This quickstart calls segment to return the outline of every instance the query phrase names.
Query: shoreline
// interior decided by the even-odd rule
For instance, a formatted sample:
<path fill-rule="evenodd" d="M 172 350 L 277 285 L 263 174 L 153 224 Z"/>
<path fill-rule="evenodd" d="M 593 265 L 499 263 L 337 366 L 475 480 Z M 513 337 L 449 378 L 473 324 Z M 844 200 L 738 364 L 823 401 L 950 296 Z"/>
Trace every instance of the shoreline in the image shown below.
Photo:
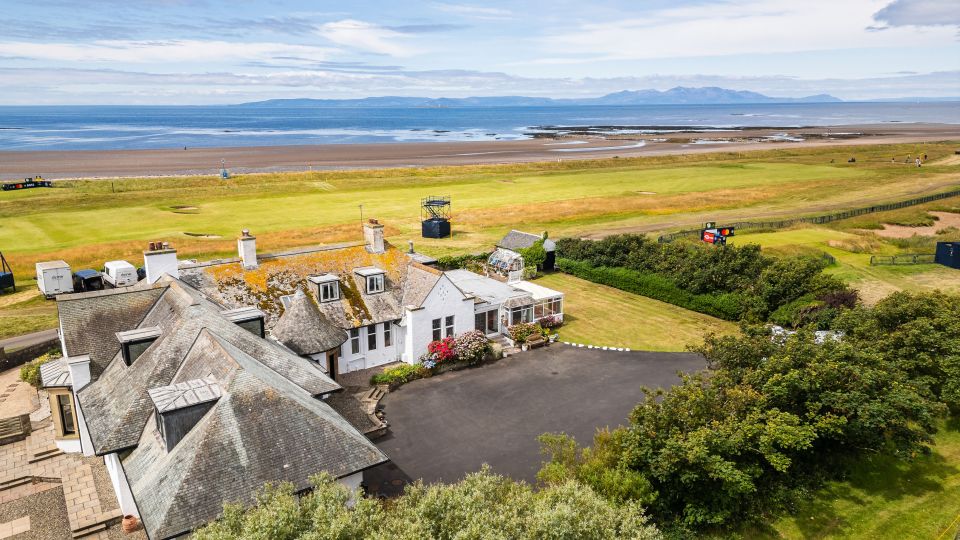
<path fill-rule="evenodd" d="M 39 175 L 47 179 L 106 179 L 122 177 L 153 177 L 219 175 L 220 160 L 224 158 L 228 170 L 233 174 L 395 168 L 470 165 L 482 165 L 668 155 L 797 148 L 934 142 L 960 139 L 960 124 L 886 123 L 879 124 L 789 128 L 749 128 L 688 132 L 644 133 L 561 133 L 521 140 L 481 141 L 365 143 L 230 147 L 205 147 L 144 150 L 54 150 L 0 151 L 0 180 L 11 181 Z M 577 131 L 606 129 L 612 126 L 587 126 Z"/>

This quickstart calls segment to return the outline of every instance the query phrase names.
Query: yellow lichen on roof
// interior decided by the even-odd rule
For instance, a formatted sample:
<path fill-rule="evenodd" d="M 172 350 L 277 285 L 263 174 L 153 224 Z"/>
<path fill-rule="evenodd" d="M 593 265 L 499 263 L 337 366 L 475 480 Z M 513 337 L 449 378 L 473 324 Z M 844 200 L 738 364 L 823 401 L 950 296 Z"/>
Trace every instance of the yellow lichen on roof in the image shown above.
<path fill-rule="evenodd" d="M 204 269 L 217 283 L 234 279 L 242 279 L 252 291 L 266 291 L 270 278 L 283 272 L 290 272 L 305 279 L 309 276 L 326 273 L 334 273 L 346 278 L 357 268 L 368 266 L 375 266 L 385 271 L 389 279 L 399 283 L 404 274 L 406 266 L 409 260 L 403 252 L 388 244 L 386 251 L 381 254 L 368 253 L 364 246 L 358 246 L 327 250 L 298 255 L 285 256 L 263 261 L 257 269 L 244 271 L 239 263 L 216 265 Z"/>

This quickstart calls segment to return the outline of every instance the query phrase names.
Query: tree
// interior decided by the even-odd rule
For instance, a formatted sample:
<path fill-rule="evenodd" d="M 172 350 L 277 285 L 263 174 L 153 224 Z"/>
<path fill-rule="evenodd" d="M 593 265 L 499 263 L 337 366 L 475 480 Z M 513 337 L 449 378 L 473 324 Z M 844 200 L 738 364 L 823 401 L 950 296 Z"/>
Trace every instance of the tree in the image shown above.
<path fill-rule="evenodd" d="M 222 518 L 194 533 L 197 540 L 279 540 L 294 539 L 321 540 L 399 539 L 403 540 L 500 538 L 505 539 L 612 539 L 659 540 L 661 536 L 634 502 L 616 505 L 600 497 L 589 488 L 574 481 L 567 481 L 535 491 L 527 484 L 510 480 L 485 468 L 455 484 L 426 485 L 419 483 L 408 486 L 404 494 L 388 503 L 360 497 L 353 508 L 347 508 L 350 492 L 327 474 L 313 478 L 314 489 L 298 499 L 290 484 L 268 485 L 259 493 L 256 507 L 247 510 L 235 505 L 227 505 Z"/>

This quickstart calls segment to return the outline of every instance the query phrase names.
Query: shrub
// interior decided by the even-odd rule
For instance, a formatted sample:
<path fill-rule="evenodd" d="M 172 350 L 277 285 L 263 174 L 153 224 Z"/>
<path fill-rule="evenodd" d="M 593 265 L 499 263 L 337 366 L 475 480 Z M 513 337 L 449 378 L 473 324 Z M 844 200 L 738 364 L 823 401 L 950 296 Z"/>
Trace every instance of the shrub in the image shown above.
<path fill-rule="evenodd" d="M 370 380 L 371 385 L 378 385 L 382 384 L 393 385 L 403 384 L 423 377 L 424 367 L 420 364 L 404 364 L 406 363 L 388 368 L 381 373 L 373 375 Z"/>
<path fill-rule="evenodd" d="M 19 376 L 21 381 L 25 382 L 38 389 L 40 385 L 40 366 L 50 361 L 61 357 L 60 353 L 53 351 L 45 354 L 21 366 Z"/>
<path fill-rule="evenodd" d="M 517 344 L 524 343 L 529 336 L 538 334 L 541 332 L 541 328 L 537 325 L 533 323 L 518 323 L 507 328 L 511 339 Z"/>
<path fill-rule="evenodd" d="M 484 357 L 489 350 L 489 341 L 481 330 L 473 330 L 462 334 L 455 339 L 454 349 L 457 360 L 469 364 L 476 364 L 482 361 Z"/>
<path fill-rule="evenodd" d="M 431 342 L 428 346 L 428 358 L 437 364 L 441 363 L 450 362 L 456 360 L 455 341 L 453 337 L 449 336 L 440 340 Z"/>

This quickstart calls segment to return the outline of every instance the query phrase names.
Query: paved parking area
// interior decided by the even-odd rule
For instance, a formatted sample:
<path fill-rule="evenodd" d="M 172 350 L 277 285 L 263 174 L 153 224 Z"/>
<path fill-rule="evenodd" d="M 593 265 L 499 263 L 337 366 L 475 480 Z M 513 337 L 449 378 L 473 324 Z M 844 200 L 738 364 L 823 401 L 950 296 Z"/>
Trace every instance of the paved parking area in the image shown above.
<path fill-rule="evenodd" d="M 403 480 L 421 478 L 428 482 L 453 482 L 487 462 L 496 472 L 533 483 L 542 462 L 537 436 L 545 432 L 564 432 L 574 436 L 580 444 L 589 444 L 597 428 L 626 424 L 628 414 L 642 397 L 641 387 L 668 387 L 679 382 L 678 371 L 693 372 L 705 368 L 705 359 L 693 353 L 621 352 L 586 349 L 557 344 L 549 347 L 523 353 L 481 367 L 446 373 L 432 378 L 412 382 L 387 395 L 382 402 L 391 431 L 376 443 L 394 463 L 367 472 L 366 482 L 372 492 L 393 493 Z"/>

